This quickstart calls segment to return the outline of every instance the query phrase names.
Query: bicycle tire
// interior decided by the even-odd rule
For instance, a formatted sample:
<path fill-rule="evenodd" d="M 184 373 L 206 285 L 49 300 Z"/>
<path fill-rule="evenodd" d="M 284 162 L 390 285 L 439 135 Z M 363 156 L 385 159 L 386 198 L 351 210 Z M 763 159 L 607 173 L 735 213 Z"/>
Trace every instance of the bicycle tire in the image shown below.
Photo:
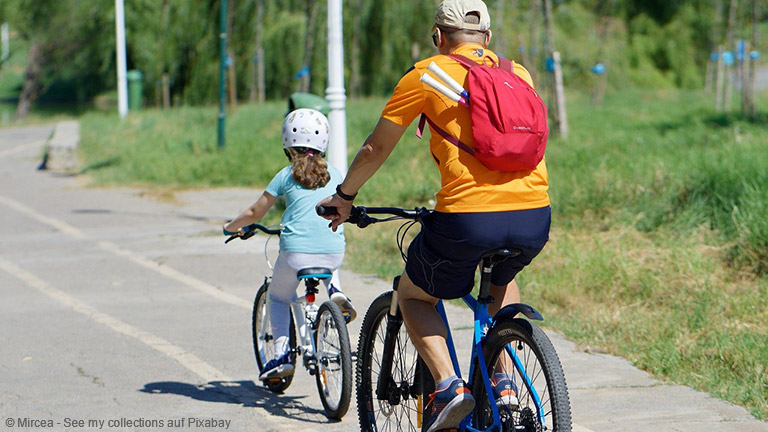
<path fill-rule="evenodd" d="M 503 371 L 514 376 L 517 388 L 518 408 L 513 410 L 506 408 L 499 409 L 502 422 L 502 431 L 543 432 L 541 431 L 570 432 L 572 427 L 570 405 L 566 382 L 560 361 L 550 340 L 538 326 L 522 318 L 515 318 L 496 323 L 489 331 L 483 343 L 483 352 L 489 376 L 493 373 L 501 355 L 509 344 L 514 350 L 529 378 L 528 382 L 522 378 L 518 370 Z M 473 426 L 481 430 L 486 428 L 492 424 L 492 416 L 484 381 L 479 369 L 475 368 L 472 390 L 476 400 L 476 406 L 473 416 Z M 541 410 L 534 403 L 534 393 L 539 396 Z"/>
<path fill-rule="evenodd" d="M 267 301 L 270 281 L 267 278 L 257 292 L 254 302 L 252 314 L 252 324 L 251 328 L 254 352 L 259 374 L 260 374 L 267 362 L 274 357 L 274 348 L 272 342 L 271 327 L 269 311 L 269 307 Z M 264 381 L 264 385 L 271 391 L 277 393 L 283 393 L 291 384 L 294 375 L 290 375 L 279 379 Z M 295 351 L 296 345 L 295 326 L 291 310 L 291 317 L 289 331 L 289 342 L 291 350 Z M 294 355 L 291 360 L 295 367 L 296 360 Z"/>
<path fill-rule="evenodd" d="M 389 330 L 397 333 L 392 364 L 392 379 L 395 384 L 388 400 L 380 400 L 376 395 L 384 343 L 389 321 L 388 315 L 393 293 L 389 291 L 376 298 L 367 311 L 362 324 L 358 348 L 358 358 L 356 370 L 356 398 L 359 424 L 362 432 L 381 431 L 399 431 L 418 432 L 424 424 L 423 410 L 425 389 L 423 384 L 424 366 L 409 338 L 404 325 L 400 321 Z"/>
<path fill-rule="evenodd" d="M 317 369 L 315 375 L 319 395 L 328 418 L 335 420 L 340 420 L 348 410 L 351 398 L 352 386 L 352 364 L 351 347 L 345 319 L 338 305 L 330 301 L 326 301 L 320 307 L 317 314 L 315 334 L 315 342 L 317 362 Z"/>

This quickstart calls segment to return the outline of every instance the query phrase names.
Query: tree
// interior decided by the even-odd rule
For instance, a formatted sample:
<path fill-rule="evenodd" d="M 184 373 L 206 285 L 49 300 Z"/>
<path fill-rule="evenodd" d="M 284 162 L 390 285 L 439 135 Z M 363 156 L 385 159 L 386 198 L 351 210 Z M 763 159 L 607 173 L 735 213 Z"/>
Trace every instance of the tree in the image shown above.
<path fill-rule="evenodd" d="M 18 121 L 26 118 L 32 105 L 56 82 L 68 82 L 74 90 L 76 100 L 86 100 L 101 90 L 108 79 L 106 72 L 111 62 L 109 45 L 114 46 L 114 18 L 101 5 L 94 2 L 82 2 L 75 0 L 64 0 L 53 2 L 41 2 L 33 0 L 5 0 L 4 11 L 8 20 L 28 46 L 27 63 L 15 117 Z"/>

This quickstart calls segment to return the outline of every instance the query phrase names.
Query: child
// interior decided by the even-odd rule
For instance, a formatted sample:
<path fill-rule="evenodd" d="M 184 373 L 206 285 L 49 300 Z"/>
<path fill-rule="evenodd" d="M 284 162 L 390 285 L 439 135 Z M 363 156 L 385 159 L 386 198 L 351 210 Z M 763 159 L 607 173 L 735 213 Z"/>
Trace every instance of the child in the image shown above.
<path fill-rule="evenodd" d="M 280 251 L 273 270 L 272 281 L 269 292 L 271 323 L 275 347 L 275 358 L 269 361 L 258 379 L 287 376 L 293 373 L 289 350 L 290 304 L 295 297 L 298 286 L 297 271 L 309 267 L 325 267 L 334 271 L 331 281 L 324 280 L 330 298 L 354 319 L 356 312 L 349 299 L 339 288 L 338 269 L 342 262 L 345 248 L 345 240 L 341 229 L 336 232 L 330 231 L 326 220 L 316 214 L 315 206 L 322 199 L 334 193 L 336 187 L 342 180 L 341 174 L 324 160 L 324 153 L 328 145 L 329 125 L 327 118 L 318 111 L 310 109 L 298 109 L 288 114 L 283 124 L 282 137 L 284 151 L 291 164 L 277 173 L 258 200 L 234 219 L 223 227 L 224 233 L 230 235 L 261 219 L 281 195 L 286 197 L 286 209 L 282 217 L 282 233 L 280 239 Z"/>

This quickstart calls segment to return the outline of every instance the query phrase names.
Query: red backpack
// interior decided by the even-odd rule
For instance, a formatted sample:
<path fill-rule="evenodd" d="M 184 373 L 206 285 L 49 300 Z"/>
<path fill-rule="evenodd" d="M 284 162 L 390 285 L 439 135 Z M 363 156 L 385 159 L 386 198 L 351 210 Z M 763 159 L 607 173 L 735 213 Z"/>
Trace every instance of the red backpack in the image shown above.
<path fill-rule="evenodd" d="M 468 77 L 469 106 L 474 144 L 471 148 L 446 132 L 423 114 L 420 122 L 419 131 L 423 130 L 425 121 L 445 139 L 475 157 L 491 170 L 507 172 L 533 170 L 543 158 L 549 131 L 547 123 L 547 108 L 533 88 L 513 71 L 512 61 L 499 57 L 498 67 L 490 57 L 486 57 L 483 61 L 490 60 L 494 67 L 479 64 L 464 56 L 458 55 L 449 55 L 469 70 Z"/>

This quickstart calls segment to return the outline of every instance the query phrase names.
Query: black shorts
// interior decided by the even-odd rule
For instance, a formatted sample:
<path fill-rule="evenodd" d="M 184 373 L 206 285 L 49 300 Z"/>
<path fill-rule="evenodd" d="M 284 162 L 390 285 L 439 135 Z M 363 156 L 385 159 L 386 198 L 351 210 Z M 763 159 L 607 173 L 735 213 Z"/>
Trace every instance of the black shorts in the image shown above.
<path fill-rule="evenodd" d="M 502 287 L 513 280 L 517 273 L 537 256 L 547 242 L 551 219 L 551 210 L 549 206 L 543 208 L 517 211 L 482 213 L 448 213 L 434 212 L 424 219 L 421 231 L 409 246 L 406 267 L 407 275 L 416 285 L 432 296 L 444 299 L 460 298 L 471 292 L 474 284 L 474 274 L 483 253 L 496 248 L 519 248 L 522 253 L 495 266 L 492 272 L 491 283 Z"/>

